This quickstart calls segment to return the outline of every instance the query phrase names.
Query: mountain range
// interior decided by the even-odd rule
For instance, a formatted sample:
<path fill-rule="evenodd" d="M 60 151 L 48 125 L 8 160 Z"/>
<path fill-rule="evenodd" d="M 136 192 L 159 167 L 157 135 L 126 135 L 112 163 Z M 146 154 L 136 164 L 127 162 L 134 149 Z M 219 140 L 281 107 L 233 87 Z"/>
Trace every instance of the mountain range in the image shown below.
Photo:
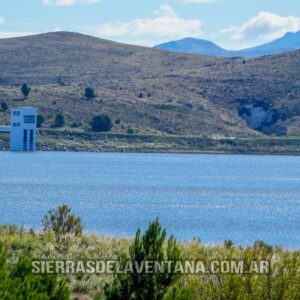
<path fill-rule="evenodd" d="M 255 47 L 235 51 L 231 50 L 227 50 L 210 41 L 204 40 L 203 39 L 187 38 L 181 40 L 173 41 L 155 46 L 158 49 L 179 52 L 191 53 L 205 55 L 221 57 L 258 57 L 268 55 L 281 53 L 295 50 L 300 49 L 300 31 L 295 33 L 291 32 L 286 33 L 284 36 L 271 42 Z"/>

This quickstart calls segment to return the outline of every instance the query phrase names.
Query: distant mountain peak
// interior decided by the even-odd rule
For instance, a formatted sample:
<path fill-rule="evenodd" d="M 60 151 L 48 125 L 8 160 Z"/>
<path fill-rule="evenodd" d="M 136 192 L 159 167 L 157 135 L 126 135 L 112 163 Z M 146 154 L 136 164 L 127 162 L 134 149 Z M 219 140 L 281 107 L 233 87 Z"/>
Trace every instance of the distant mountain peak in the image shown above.
<path fill-rule="evenodd" d="M 214 55 L 219 56 L 220 52 L 221 53 L 227 52 L 224 49 L 212 42 L 207 40 L 188 37 L 181 40 L 171 42 L 162 44 L 155 46 L 155 48 L 163 50 L 167 50 L 177 52 L 183 52 L 200 54 L 207 55 Z"/>
<path fill-rule="evenodd" d="M 238 56 L 243 57 L 256 57 L 273 54 L 286 52 L 295 50 L 300 49 L 300 31 L 296 32 L 288 32 L 283 36 L 271 42 L 258 46 L 251 48 L 234 51 L 232 50 L 227 50 L 210 41 L 201 39 L 192 38 L 188 37 L 178 41 L 174 41 L 162 44 L 156 46 L 154 47 L 158 49 L 179 52 L 183 52 L 190 53 L 213 56 L 226 57 L 234 57 Z"/>

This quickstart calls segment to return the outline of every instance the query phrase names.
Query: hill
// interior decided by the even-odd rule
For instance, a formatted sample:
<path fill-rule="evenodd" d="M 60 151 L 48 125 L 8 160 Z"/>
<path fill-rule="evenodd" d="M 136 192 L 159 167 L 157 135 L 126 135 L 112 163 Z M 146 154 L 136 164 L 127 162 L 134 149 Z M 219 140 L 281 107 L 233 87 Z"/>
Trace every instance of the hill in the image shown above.
<path fill-rule="evenodd" d="M 163 137 L 198 137 L 209 138 L 236 137 L 254 137 L 268 135 L 279 135 L 300 136 L 300 81 L 298 80 L 300 64 L 300 51 L 255 59 L 221 58 L 169 52 L 160 50 L 116 43 L 75 33 L 57 32 L 26 37 L 0 40 L 0 103 L 6 102 L 9 107 L 22 106 L 37 106 L 45 121 L 40 131 L 41 146 L 55 148 L 59 141 L 66 147 L 71 144 L 79 148 L 102 148 L 100 140 L 109 148 L 118 141 L 120 147 L 127 147 L 130 139 L 139 136 L 142 143 L 155 148 L 159 144 L 165 144 Z M 97 138 L 90 130 L 90 123 L 93 117 L 101 113 L 106 113 L 112 118 L 114 125 L 110 134 L 115 136 L 110 139 L 107 135 Z M 61 129 L 53 128 L 55 116 L 61 112 L 65 115 L 66 125 Z M 24 100 L 19 88 L 25 82 L 31 86 L 31 92 L 28 100 Z M 93 87 L 97 97 L 90 101 L 84 98 L 83 94 L 85 87 Z M 8 122 L 9 111 L 0 112 L 0 123 Z M 166 150 L 173 150 L 175 142 L 172 140 Z M 193 141 L 182 141 L 183 145 L 199 143 Z"/>
<path fill-rule="evenodd" d="M 200 39 L 188 38 L 183 39 L 178 41 L 174 41 L 155 46 L 155 48 L 165 50 L 179 52 L 191 53 L 204 55 L 208 55 L 220 57 L 257 57 L 274 54 L 277 54 L 295 50 L 300 49 L 300 31 L 295 33 L 291 32 L 287 33 L 282 37 L 271 42 L 256 47 L 234 51 L 224 49 L 217 45 L 209 41 Z"/>
<path fill-rule="evenodd" d="M 184 39 L 176 41 L 173 41 L 155 46 L 155 48 L 163 50 L 188 53 L 199 54 L 205 55 L 225 57 L 228 56 L 228 51 L 222 48 L 214 43 L 213 42 L 201 39 L 190 38 L 186 38 Z"/>

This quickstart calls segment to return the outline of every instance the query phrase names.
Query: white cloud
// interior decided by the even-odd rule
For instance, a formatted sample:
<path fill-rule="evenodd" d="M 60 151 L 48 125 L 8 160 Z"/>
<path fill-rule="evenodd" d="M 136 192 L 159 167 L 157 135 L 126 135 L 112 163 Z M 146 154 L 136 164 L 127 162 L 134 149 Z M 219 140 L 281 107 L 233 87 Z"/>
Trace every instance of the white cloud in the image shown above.
<path fill-rule="evenodd" d="M 42 3 L 45 5 L 50 5 L 65 6 L 69 6 L 75 4 L 75 0 L 42 0 Z"/>
<path fill-rule="evenodd" d="M 65 6 L 70 6 L 76 4 L 94 4 L 99 3 L 103 0 L 42 0 L 42 2 L 44 5 L 48 5 Z"/>
<path fill-rule="evenodd" d="M 63 30 L 59 27 L 56 27 L 52 29 L 51 32 L 59 32 Z"/>
<path fill-rule="evenodd" d="M 10 32 L 12 31 L 5 32 L 1 32 L 0 30 L 0 39 L 5 38 L 21 37 L 36 34 L 32 32 Z"/>
<path fill-rule="evenodd" d="M 161 38 L 182 38 L 187 36 L 194 37 L 201 35 L 201 21 L 198 19 L 186 19 L 179 17 L 169 5 L 161 5 L 159 10 L 155 11 L 153 18 L 137 18 L 127 22 L 106 23 L 98 26 L 92 26 L 90 29 L 100 36 L 108 38 L 121 37 L 127 37 L 126 42 L 130 42 L 130 38 L 132 38 L 136 40 L 157 40 Z"/>
<path fill-rule="evenodd" d="M 214 3 L 218 0 L 177 0 L 180 2 L 186 4 L 205 4 Z"/>
<path fill-rule="evenodd" d="M 34 34 L 35 33 L 29 32 L 12 31 L 0 31 L 0 39 L 7 38 L 19 37 L 26 36 Z M 0 25 L 5 23 L 5 18 L 1 17 L 0 18 Z"/>
<path fill-rule="evenodd" d="M 221 29 L 221 33 L 229 34 L 232 40 L 239 41 L 245 45 L 250 46 L 263 42 L 271 41 L 282 36 L 286 33 L 290 31 L 294 32 L 300 30 L 300 18 L 293 16 L 282 17 L 282 16 L 268 12 L 260 12 L 257 16 L 253 17 L 240 26 L 230 26 L 222 30 Z"/>

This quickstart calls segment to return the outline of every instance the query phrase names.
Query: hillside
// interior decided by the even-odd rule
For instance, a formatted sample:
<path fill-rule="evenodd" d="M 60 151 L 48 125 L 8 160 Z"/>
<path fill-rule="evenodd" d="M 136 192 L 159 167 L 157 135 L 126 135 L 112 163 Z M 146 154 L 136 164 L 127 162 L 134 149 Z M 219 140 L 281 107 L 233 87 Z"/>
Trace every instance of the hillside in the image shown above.
<path fill-rule="evenodd" d="M 179 52 L 191 53 L 204 55 L 208 55 L 220 57 L 259 57 L 267 55 L 276 54 L 282 53 L 295 50 L 300 49 L 300 31 L 295 33 L 291 32 L 287 33 L 282 37 L 273 41 L 256 47 L 234 51 L 224 49 L 217 45 L 209 41 L 201 39 L 190 38 L 186 38 L 178 41 L 174 41 L 162 44 L 155 46 L 155 48 L 165 50 Z"/>
<path fill-rule="evenodd" d="M 134 134 L 146 136 L 191 136 L 215 138 L 226 137 L 253 137 L 265 134 L 300 136 L 300 82 L 299 78 L 300 58 L 300 51 L 273 56 L 246 60 L 239 58 L 221 58 L 169 52 L 148 48 L 125 45 L 75 33 L 58 32 L 20 38 L 0 39 L 0 103 L 6 102 L 9 107 L 35 105 L 46 120 L 40 132 L 44 146 L 55 142 L 49 132 L 67 130 L 66 137 L 71 133 L 88 134 L 88 140 L 92 141 L 89 124 L 93 117 L 101 113 L 108 113 L 114 122 L 111 134 L 121 135 Z M 53 129 L 54 118 L 61 111 L 66 117 L 65 129 Z M 24 81 L 33 88 L 28 99 L 24 101 L 19 88 Z M 83 97 L 85 87 L 94 87 L 97 97 L 90 102 Z M 0 123 L 8 122 L 9 112 L 0 112 Z M 84 148 L 85 142 L 78 141 L 78 145 Z M 78 135 L 71 139 L 75 144 Z"/>

